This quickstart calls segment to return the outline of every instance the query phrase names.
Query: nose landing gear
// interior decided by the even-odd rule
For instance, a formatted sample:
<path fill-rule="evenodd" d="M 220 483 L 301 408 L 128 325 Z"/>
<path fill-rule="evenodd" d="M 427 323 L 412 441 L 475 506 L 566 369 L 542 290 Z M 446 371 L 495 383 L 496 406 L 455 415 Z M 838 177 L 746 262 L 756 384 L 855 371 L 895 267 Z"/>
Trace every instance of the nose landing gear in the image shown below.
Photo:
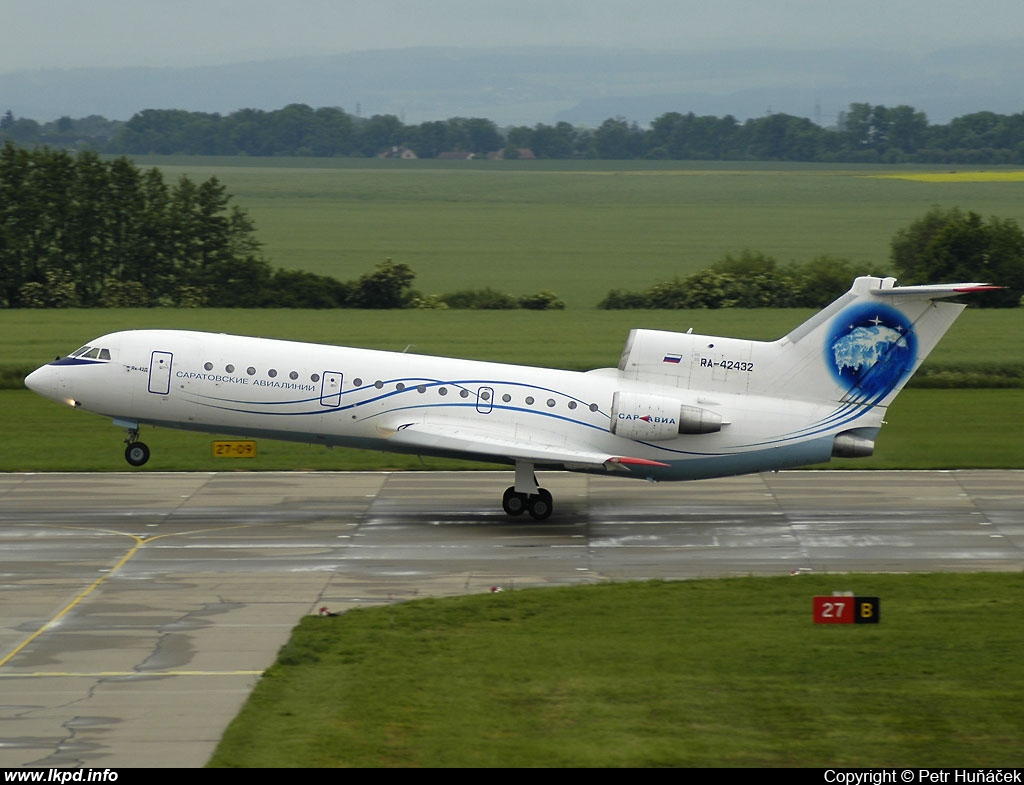
<path fill-rule="evenodd" d="M 150 454 L 150 450 L 148 446 L 139 440 L 139 432 L 137 427 L 129 429 L 127 438 L 124 440 L 126 445 L 125 454 L 126 461 L 131 465 L 137 467 L 144 465 L 149 460 Z"/>

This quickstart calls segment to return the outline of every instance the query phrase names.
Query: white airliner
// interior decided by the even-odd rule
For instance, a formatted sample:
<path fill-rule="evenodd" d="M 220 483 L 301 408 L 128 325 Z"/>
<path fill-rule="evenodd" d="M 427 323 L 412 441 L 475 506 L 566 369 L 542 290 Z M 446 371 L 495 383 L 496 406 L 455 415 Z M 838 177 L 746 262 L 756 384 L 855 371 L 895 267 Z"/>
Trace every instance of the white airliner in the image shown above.
<path fill-rule="evenodd" d="M 870 456 L 888 405 L 966 306 L 937 300 L 998 287 L 977 283 L 896 287 L 894 278 L 860 277 L 850 291 L 778 341 L 766 342 L 643 329 L 632 329 L 617 367 L 578 372 L 191 331 L 135 330 L 107 334 L 29 374 L 25 385 L 43 396 L 108 417 L 127 430 L 125 457 L 133 467 L 147 463 L 151 451 L 139 438 L 140 425 L 513 464 L 516 482 L 503 493 L 504 512 L 545 520 L 553 510 L 552 494 L 537 485 L 535 468 L 614 474 L 657 481 L 710 478 L 822 463 L 833 457 Z"/>

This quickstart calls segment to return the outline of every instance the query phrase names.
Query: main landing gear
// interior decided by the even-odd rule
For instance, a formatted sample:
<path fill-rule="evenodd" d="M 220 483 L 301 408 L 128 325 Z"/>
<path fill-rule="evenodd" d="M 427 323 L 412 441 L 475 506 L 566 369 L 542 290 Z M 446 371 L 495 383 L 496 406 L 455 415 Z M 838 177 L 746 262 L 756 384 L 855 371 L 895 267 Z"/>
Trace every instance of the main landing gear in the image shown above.
<path fill-rule="evenodd" d="M 128 429 L 128 435 L 124 441 L 126 442 L 125 457 L 126 461 L 131 465 L 137 467 L 144 465 L 149 460 L 150 454 L 150 450 L 148 446 L 139 440 L 139 432 L 137 427 Z"/>
<path fill-rule="evenodd" d="M 525 462 L 516 462 L 516 484 L 507 488 L 503 495 L 502 502 L 503 509 L 509 516 L 517 516 L 527 511 L 531 517 L 538 521 L 546 520 L 553 513 L 553 502 L 552 495 L 545 489 L 538 487 L 532 464 Z"/>

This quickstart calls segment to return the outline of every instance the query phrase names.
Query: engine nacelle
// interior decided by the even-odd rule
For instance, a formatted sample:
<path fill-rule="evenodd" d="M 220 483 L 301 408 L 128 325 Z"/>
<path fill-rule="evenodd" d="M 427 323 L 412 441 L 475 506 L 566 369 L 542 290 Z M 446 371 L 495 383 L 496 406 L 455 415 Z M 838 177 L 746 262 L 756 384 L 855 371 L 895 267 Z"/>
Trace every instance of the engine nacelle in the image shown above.
<path fill-rule="evenodd" d="M 869 457 L 873 454 L 875 442 L 874 437 L 874 432 L 866 432 L 862 429 L 855 429 L 849 431 L 841 432 L 834 437 L 832 453 L 832 457 L 851 458 Z"/>
<path fill-rule="evenodd" d="M 620 437 L 641 441 L 654 441 L 675 439 L 681 434 L 706 434 L 720 431 L 722 426 L 722 416 L 700 407 L 684 405 L 677 399 L 646 394 L 620 391 L 613 394 L 610 431 Z"/>

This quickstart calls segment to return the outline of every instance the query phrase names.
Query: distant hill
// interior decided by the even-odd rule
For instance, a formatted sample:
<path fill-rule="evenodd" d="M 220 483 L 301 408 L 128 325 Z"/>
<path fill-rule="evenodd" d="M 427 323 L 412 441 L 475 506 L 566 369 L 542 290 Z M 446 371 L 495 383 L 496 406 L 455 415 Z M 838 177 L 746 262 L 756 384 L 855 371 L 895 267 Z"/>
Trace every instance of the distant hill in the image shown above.
<path fill-rule="evenodd" d="M 1024 76 L 1024 46 L 949 48 L 922 55 L 867 49 L 784 51 L 770 49 L 700 52 L 548 47 L 491 49 L 422 48 L 371 51 L 189 68 L 102 68 L 24 71 L 0 74 L 0 111 L 40 121 L 94 115 L 124 121 L 140 110 L 154 108 L 226 113 L 242 108 L 275 109 L 291 103 L 339 107 L 358 115 L 394 114 L 407 123 L 462 117 L 485 117 L 503 126 L 566 122 L 596 126 L 608 118 L 620 116 L 643 125 L 668 111 L 749 118 L 775 111 L 805 117 L 827 127 L 851 102 L 911 106 L 926 113 L 931 123 L 947 123 L 954 117 L 978 111 L 1014 114 L 1024 110 L 1020 89 Z"/>

